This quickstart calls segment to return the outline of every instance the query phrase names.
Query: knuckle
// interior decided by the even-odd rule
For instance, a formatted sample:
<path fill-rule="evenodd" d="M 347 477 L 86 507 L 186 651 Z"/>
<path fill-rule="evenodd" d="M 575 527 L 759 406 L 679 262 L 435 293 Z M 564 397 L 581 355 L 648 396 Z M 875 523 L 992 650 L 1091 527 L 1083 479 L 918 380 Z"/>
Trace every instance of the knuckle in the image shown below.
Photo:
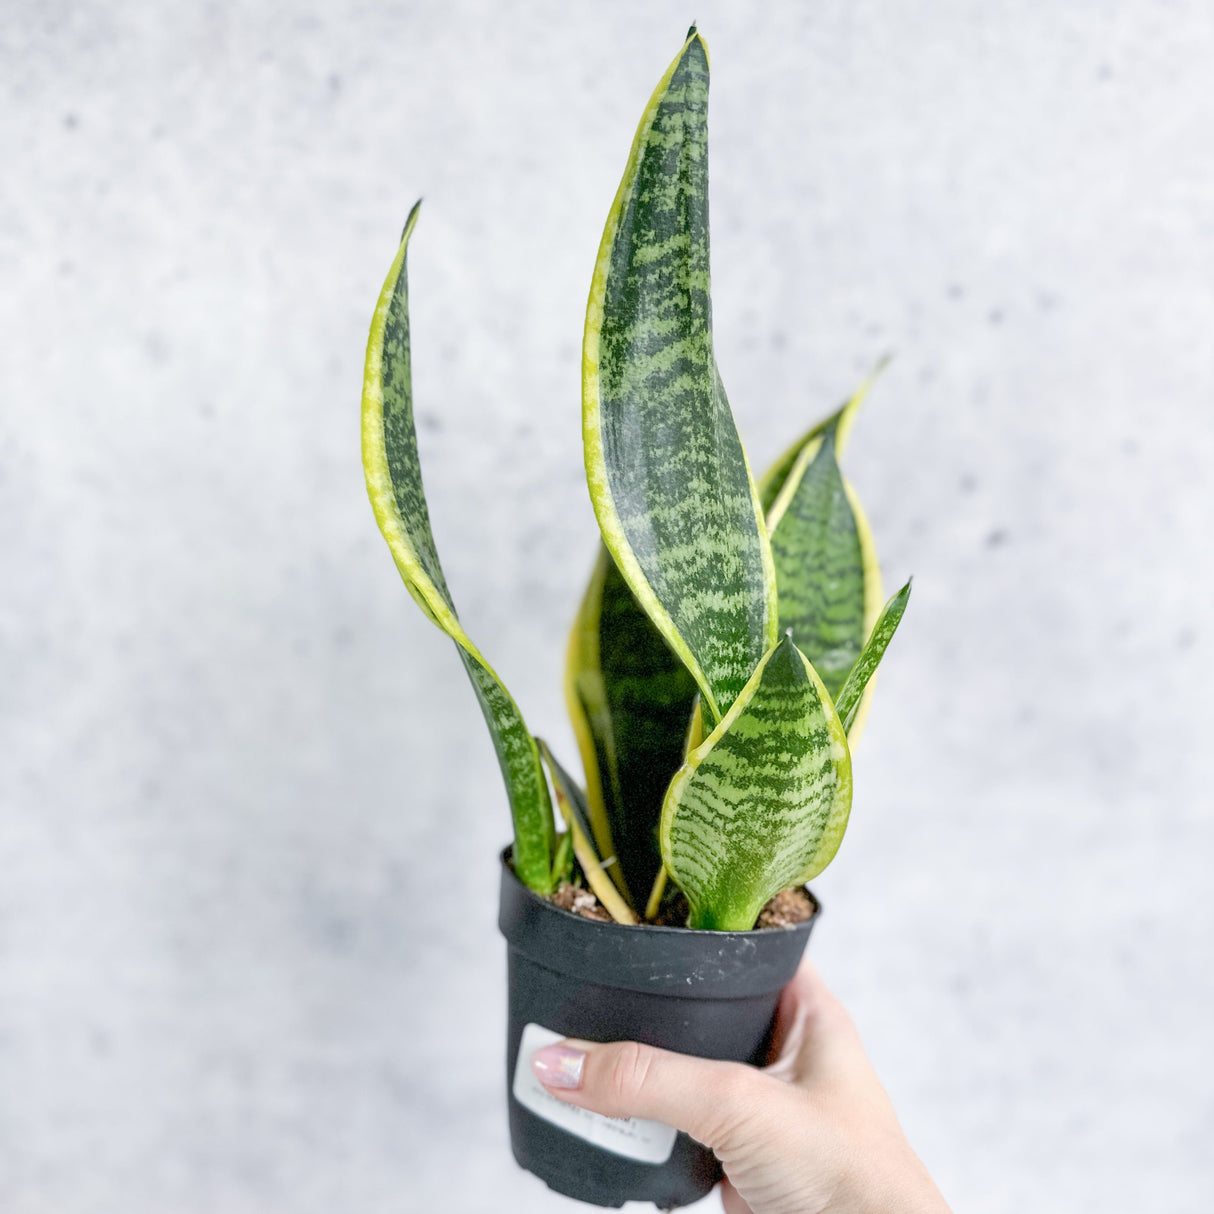
<path fill-rule="evenodd" d="M 653 1062 L 652 1048 L 631 1041 L 616 1046 L 607 1077 L 608 1097 L 616 1107 L 629 1106 L 642 1093 Z"/>

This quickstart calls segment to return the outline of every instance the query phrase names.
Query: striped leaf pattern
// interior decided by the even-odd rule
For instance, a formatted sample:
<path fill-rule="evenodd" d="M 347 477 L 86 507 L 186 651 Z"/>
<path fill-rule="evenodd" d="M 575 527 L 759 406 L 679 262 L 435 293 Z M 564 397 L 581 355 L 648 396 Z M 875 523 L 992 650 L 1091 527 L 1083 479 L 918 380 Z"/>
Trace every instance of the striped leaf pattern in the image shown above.
<path fill-rule="evenodd" d="M 832 698 L 838 694 L 863 647 L 881 591 L 877 570 L 866 562 L 861 523 L 836 458 L 836 419 L 830 420 L 819 439 L 807 445 L 788 475 L 768 517 L 774 521 L 771 538 L 779 591 L 779 616 L 781 632 L 791 631 L 795 641 L 816 668 Z"/>
<path fill-rule="evenodd" d="M 757 493 L 715 363 L 712 338 L 709 269 L 707 123 L 709 68 L 706 47 L 694 28 L 646 107 L 600 246 L 588 305 L 583 354 L 583 426 L 588 484 L 604 540 L 632 592 L 697 682 L 714 721 L 726 712 L 776 636 L 775 575 Z"/>
<path fill-rule="evenodd" d="M 661 840 L 665 867 L 690 900 L 690 927 L 723 930 L 750 930 L 768 898 L 817 874 L 834 856 L 846 826 L 852 793 L 850 752 L 843 726 L 822 683 L 806 658 L 787 635 L 763 660 L 723 720 L 676 774 L 663 808 Z"/>
<path fill-rule="evenodd" d="M 696 694 L 696 684 L 635 599 L 606 549 L 602 548 L 573 630 L 568 653 L 566 678 L 568 701 L 586 771 L 592 821 L 604 819 L 594 832 L 603 855 L 616 854 L 622 870 L 623 888 L 635 907 L 648 895 L 660 864 L 657 834 L 663 799 L 671 779 L 684 760 L 683 744 Z"/>
<path fill-rule="evenodd" d="M 373 511 L 406 587 L 427 616 L 455 641 L 491 733 L 510 799 L 514 828 L 514 867 L 521 881 L 544 894 L 551 889 L 554 830 L 551 804 L 537 748 L 514 701 L 460 624 L 435 549 L 421 476 L 413 415 L 406 254 L 419 209 L 415 204 L 406 224 L 398 251 L 381 292 L 372 323 L 365 365 L 362 405 L 362 446 L 365 477 Z"/>
<path fill-rule="evenodd" d="M 903 616 L 911 592 L 911 580 L 906 583 L 885 605 L 875 626 L 836 700 L 836 708 L 846 731 L 852 731 L 866 690 Z"/>

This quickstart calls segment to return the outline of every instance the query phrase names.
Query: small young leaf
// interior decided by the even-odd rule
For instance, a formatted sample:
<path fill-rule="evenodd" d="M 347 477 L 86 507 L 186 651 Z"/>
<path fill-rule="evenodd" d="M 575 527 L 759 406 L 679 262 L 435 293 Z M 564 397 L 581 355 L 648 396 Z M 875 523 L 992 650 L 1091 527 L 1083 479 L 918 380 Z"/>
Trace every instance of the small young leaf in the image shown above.
<path fill-rule="evenodd" d="M 856 492 L 837 467 L 860 406 L 889 360 L 885 357 L 841 408 L 809 430 L 774 463 L 761 481 L 760 490 L 777 568 L 781 630 L 793 629 L 794 638 L 822 676 L 832 695 L 838 692 L 880 612 L 883 596 L 881 577 L 871 531 Z M 865 715 L 871 691 L 860 707 L 859 720 Z M 860 727 L 858 722 L 849 739 L 854 746 Z M 827 450 L 827 435 L 833 435 L 833 451 Z"/>
<path fill-rule="evenodd" d="M 558 836 L 552 868 L 551 885 L 556 889 L 561 883 L 572 880 L 574 863 L 573 834 L 571 830 L 566 830 Z"/>
<path fill-rule="evenodd" d="M 491 734 L 510 799 L 514 829 L 513 862 L 518 877 L 531 888 L 547 894 L 551 887 L 554 828 L 551 802 L 535 744 L 513 699 L 459 623 L 435 548 L 421 476 L 413 414 L 406 259 L 407 245 L 417 219 L 418 204 L 411 211 L 395 258 L 380 295 L 371 326 L 366 359 L 362 403 L 362 449 L 366 484 L 374 513 L 408 591 L 430 620 L 455 641 Z"/>
<path fill-rule="evenodd" d="M 850 733 L 866 688 L 903 616 L 911 592 L 911 581 L 909 581 L 888 601 L 837 698 L 836 707 L 845 729 Z"/>
<path fill-rule="evenodd" d="M 621 891 L 636 904 L 651 887 L 660 864 L 657 833 L 663 799 L 671 778 L 684 761 L 683 740 L 696 696 L 696 684 L 633 596 L 606 549 L 602 548 L 572 631 L 566 663 L 566 686 L 568 705 L 585 767 L 593 837 L 602 851 L 618 854 Z"/>
<path fill-rule="evenodd" d="M 661 841 L 665 867 L 690 900 L 690 927 L 729 930 L 750 930 L 764 904 L 777 892 L 812 878 L 833 858 L 843 835 L 851 803 L 851 760 L 844 729 L 826 691 L 811 665 L 787 635 L 766 655 L 724 719 L 675 776 L 664 804 Z"/>
<path fill-rule="evenodd" d="M 791 631 L 796 643 L 812 663 L 832 697 L 837 695 L 860 653 L 871 624 L 870 611 L 880 595 L 879 573 L 866 563 L 860 522 L 835 457 L 836 421 L 830 421 L 818 442 L 807 445 L 788 475 L 769 516 L 776 520 L 771 537 L 779 590 L 780 626 L 783 632 Z"/>
<path fill-rule="evenodd" d="M 588 302 L 583 353 L 583 429 L 588 484 L 604 540 L 632 592 L 695 679 L 714 722 L 727 710 L 766 650 L 775 642 L 777 617 L 774 570 L 756 490 L 716 366 L 712 341 L 709 269 L 707 114 L 709 67 L 704 40 L 693 32 L 657 87 L 643 115 L 601 243 Z"/>

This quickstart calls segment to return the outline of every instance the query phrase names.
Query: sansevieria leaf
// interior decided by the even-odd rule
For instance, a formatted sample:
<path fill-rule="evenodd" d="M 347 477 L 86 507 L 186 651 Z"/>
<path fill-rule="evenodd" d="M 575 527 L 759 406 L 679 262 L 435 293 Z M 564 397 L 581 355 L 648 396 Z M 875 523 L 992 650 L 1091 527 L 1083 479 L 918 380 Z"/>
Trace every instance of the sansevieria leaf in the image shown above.
<path fill-rule="evenodd" d="M 659 83 L 641 119 L 621 184 L 606 224 L 590 291 L 583 349 L 583 428 L 588 485 L 605 543 L 636 598 L 699 685 L 713 722 L 720 720 L 776 637 L 777 614 L 774 569 L 756 490 L 715 363 L 712 338 L 709 265 L 707 126 L 709 67 L 705 44 L 695 29 Z"/>
<path fill-rule="evenodd" d="M 880 606 L 880 575 L 867 538 L 867 527 L 842 476 L 835 454 L 836 421 L 831 419 L 819 440 L 807 445 L 788 476 L 768 516 L 779 591 L 780 628 L 791 632 L 796 642 L 815 667 L 832 697 L 836 697 L 860 653 Z"/>
<path fill-rule="evenodd" d="M 846 827 L 852 792 L 850 753 L 844 728 L 818 675 L 787 635 L 763 660 L 724 718 L 675 776 L 664 803 L 661 834 L 662 853 L 666 868 L 690 901 L 690 927 L 723 930 L 749 930 L 766 902 L 779 891 L 810 880 L 834 857 Z"/>
<path fill-rule="evenodd" d="M 778 458 L 759 484 L 777 571 L 781 631 L 792 629 L 795 641 L 815 666 L 832 696 L 837 696 L 879 614 L 883 595 L 880 571 L 869 525 L 856 492 L 841 472 L 838 461 L 860 405 L 888 360 L 882 361 L 841 409 L 817 424 Z M 849 740 L 854 744 L 868 703 L 865 699 Z"/>
<path fill-rule="evenodd" d="M 491 733 L 510 799 L 514 828 L 513 861 L 518 877 L 531 888 L 546 893 L 551 889 L 554 830 L 551 804 L 537 748 L 512 697 L 460 625 L 435 548 L 421 476 L 413 415 L 406 254 L 419 209 L 415 204 L 406 224 L 398 251 L 381 292 L 372 322 L 366 358 L 362 404 L 362 450 L 366 483 L 373 510 L 406 587 L 427 616 L 455 641 Z"/>
<path fill-rule="evenodd" d="M 865 645 L 836 700 L 836 709 L 846 730 L 851 731 L 867 687 L 904 613 L 911 591 L 910 580 L 886 603 Z"/>
<path fill-rule="evenodd" d="M 616 854 L 622 873 L 622 889 L 636 907 L 642 906 L 661 863 L 657 835 L 663 799 L 671 779 L 684 760 L 684 742 L 696 694 L 695 682 L 635 599 L 606 549 L 602 548 L 571 633 L 566 670 L 567 701 L 586 772 L 590 816 L 601 855 Z"/>

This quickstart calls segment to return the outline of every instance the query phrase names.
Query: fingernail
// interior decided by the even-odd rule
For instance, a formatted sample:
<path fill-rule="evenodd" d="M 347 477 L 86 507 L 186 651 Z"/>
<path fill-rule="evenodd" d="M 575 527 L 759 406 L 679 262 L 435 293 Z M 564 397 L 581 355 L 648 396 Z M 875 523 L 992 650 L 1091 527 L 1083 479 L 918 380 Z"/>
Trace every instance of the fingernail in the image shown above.
<path fill-rule="evenodd" d="M 546 1087 L 571 1090 L 581 1087 L 585 1053 L 558 1045 L 549 1045 L 540 1049 L 532 1056 L 531 1065 L 536 1075 Z"/>

